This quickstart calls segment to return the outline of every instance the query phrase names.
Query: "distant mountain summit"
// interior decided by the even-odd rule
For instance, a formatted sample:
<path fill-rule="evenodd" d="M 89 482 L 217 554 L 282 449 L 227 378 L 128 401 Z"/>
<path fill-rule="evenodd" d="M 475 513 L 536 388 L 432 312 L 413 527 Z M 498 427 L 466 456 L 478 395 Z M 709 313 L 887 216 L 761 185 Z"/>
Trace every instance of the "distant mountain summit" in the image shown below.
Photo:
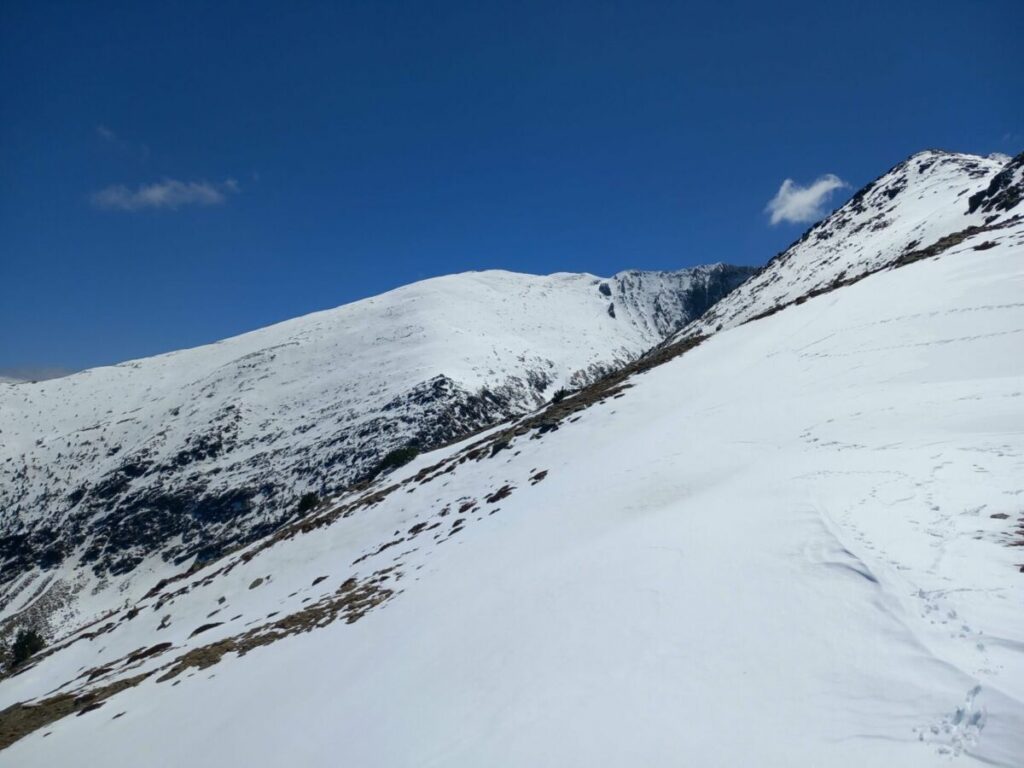
<path fill-rule="evenodd" d="M 206 346 L 81 372 L 58 380 L 0 388 L 0 572 L 7 599 L 0 603 L 7 614 L 22 605 L 16 594 L 33 594 L 59 584 L 78 590 L 101 579 L 126 575 L 142 564 L 154 572 L 197 559 L 202 562 L 265 534 L 309 508 L 317 498 L 372 476 L 389 453 L 431 449 L 537 407 L 561 388 L 576 388 L 633 359 L 704 312 L 756 270 L 719 264 L 671 272 L 627 271 L 609 278 L 567 273 L 539 276 L 499 271 L 466 273 L 426 280 L 375 297 L 292 320 Z"/>
<path fill-rule="evenodd" d="M 920 256 L 923 249 L 943 246 L 942 239 L 973 227 L 991 226 L 1021 200 L 1023 153 L 1012 159 L 1005 156 L 987 157 L 929 149 L 912 156 L 858 191 L 848 202 L 806 231 L 798 241 L 769 261 L 760 273 L 686 329 L 686 334 L 709 333 L 728 328 L 870 274 Z"/>

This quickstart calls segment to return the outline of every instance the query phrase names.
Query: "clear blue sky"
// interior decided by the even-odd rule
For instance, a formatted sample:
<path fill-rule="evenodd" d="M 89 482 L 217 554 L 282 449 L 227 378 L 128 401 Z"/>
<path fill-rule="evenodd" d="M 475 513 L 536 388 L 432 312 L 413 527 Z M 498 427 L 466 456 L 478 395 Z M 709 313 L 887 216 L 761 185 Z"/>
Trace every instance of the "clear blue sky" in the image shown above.
<path fill-rule="evenodd" d="M 668 269 L 715 261 L 759 265 L 798 236 L 806 224 L 770 222 L 764 207 L 786 177 L 805 185 L 830 172 L 857 188 L 919 148 L 937 147 L 982 153 L 1024 150 L 1024 1 L 887 2 L 467 3 L 341 2 L 5 2 L 0 15 L 0 367 L 86 367 L 196 345 L 442 273 L 493 267 L 543 273 L 566 270 L 609 274 L 625 268 Z"/>

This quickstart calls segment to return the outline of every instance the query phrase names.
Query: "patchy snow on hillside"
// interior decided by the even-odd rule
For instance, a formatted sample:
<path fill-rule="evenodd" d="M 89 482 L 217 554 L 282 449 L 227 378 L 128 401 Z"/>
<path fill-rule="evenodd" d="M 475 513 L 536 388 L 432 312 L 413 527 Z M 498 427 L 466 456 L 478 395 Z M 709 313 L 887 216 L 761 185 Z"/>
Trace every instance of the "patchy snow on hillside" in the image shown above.
<path fill-rule="evenodd" d="M 969 237 L 939 256 L 878 274 L 712 337 L 560 421 L 534 421 L 422 456 L 365 493 L 178 581 L 158 586 L 131 610 L 119 612 L 0 685 L 0 708 L 35 699 L 35 714 L 52 712 L 60 695 L 81 696 L 122 680 L 126 688 L 22 734 L 0 756 L 2 765 L 303 766 L 920 766 L 1024 764 L 1024 563 L 1017 528 L 1024 510 L 1024 233 L 1019 225 L 992 236 Z"/>
<path fill-rule="evenodd" d="M 428 449 L 538 407 L 560 387 L 578 386 L 632 359 L 692 319 L 750 274 L 752 269 L 716 265 L 670 272 L 625 272 L 607 279 L 585 274 L 524 275 L 497 270 L 433 278 L 368 299 L 282 323 L 210 345 L 83 372 L 51 381 L 0 388 L 0 620 L 34 603 L 54 630 L 79 615 L 93 588 L 111 590 L 97 605 L 139 596 L 137 579 L 162 576 L 260 537 L 297 515 L 303 493 L 327 494 L 368 476 L 388 451 L 411 444 Z"/>

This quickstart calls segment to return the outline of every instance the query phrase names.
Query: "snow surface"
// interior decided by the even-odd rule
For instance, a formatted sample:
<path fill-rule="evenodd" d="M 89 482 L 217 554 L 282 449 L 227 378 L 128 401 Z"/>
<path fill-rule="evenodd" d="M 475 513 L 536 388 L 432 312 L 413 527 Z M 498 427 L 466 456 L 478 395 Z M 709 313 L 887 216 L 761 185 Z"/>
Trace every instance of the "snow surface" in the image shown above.
<path fill-rule="evenodd" d="M 81 594 L 47 615 L 58 626 L 92 618 L 94 609 L 141 595 L 157 577 L 177 571 L 200 554 L 243 543 L 292 514 L 302 493 L 344 488 L 375 465 L 387 451 L 422 437 L 427 421 L 434 419 L 437 442 L 536 408 L 558 388 L 586 382 L 603 371 L 632 359 L 694 317 L 686 295 L 729 267 L 716 265 L 670 272 L 624 272 L 611 278 L 565 273 L 540 276 L 492 270 L 434 278 L 355 303 L 288 321 L 214 344 L 87 371 L 54 380 L 0 388 L 0 527 L 12 544 L 7 576 L 19 569 L 17 581 L 2 580 L 0 618 L 10 616 L 54 590 Z M 61 566 L 40 571 L 30 559 L 46 550 Z M 92 599 L 89 593 L 97 587 L 111 592 Z"/>
<path fill-rule="evenodd" d="M 503 451 L 401 489 L 335 523 L 275 543 L 203 584 L 216 565 L 195 573 L 196 586 L 155 610 L 151 599 L 108 634 L 72 643 L 22 674 L 0 682 L 0 707 L 43 695 L 79 674 L 159 641 L 174 642 L 173 656 L 297 609 L 347 580 L 394 566 L 389 582 L 398 593 L 354 623 L 335 622 L 161 683 L 153 676 L 80 717 L 67 717 L 0 751 L 0 765 L 209 766 L 869 766 L 1024 765 L 1024 582 L 1021 549 L 1009 546 L 1024 505 L 1024 235 L 1018 224 L 984 251 L 972 237 L 940 256 L 881 273 L 754 322 L 721 332 L 683 356 L 634 378 L 623 395 L 594 405 L 555 431 L 520 435 Z M 387 481 L 406 478 L 466 448 L 461 444 L 419 458 Z M 96 685 L 166 663 L 162 657 L 98 677 Z M 194 628 L 220 619 L 225 623 L 191 639 Z M 442 527 L 413 536 L 414 525 L 436 521 Z M 485 498 L 507 484 L 512 493 L 492 503 Z"/>

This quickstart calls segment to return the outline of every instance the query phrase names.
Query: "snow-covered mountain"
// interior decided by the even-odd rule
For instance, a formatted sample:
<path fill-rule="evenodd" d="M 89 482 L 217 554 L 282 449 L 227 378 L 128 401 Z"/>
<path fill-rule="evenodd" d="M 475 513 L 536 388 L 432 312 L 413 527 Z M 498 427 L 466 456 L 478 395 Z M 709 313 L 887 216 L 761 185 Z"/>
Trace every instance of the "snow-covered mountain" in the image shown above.
<path fill-rule="evenodd" d="M 582 274 L 529 275 L 492 271 L 437 278 L 206 346 L 84 372 L 56 380 L 0 387 L 0 619 L 34 604 L 47 616 L 73 592 L 100 587 L 121 596 L 127 575 L 159 577 L 180 564 L 206 560 L 270 532 L 311 505 L 313 497 L 335 492 L 371 475 L 388 452 L 410 446 L 427 450 L 537 407 L 561 387 L 577 387 L 629 361 L 700 314 L 754 271 L 722 264 L 672 272 L 624 272 L 608 279 Z"/>
<path fill-rule="evenodd" d="M 994 207 L 1012 200 L 1013 190 L 1020 190 L 1021 158 L 988 157 L 934 150 L 917 153 L 857 192 L 846 204 L 805 232 L 801 239 L 772 259 L 760 274 L 749 281 L 726 302 L 720 304 L 686 329 L 686 334 L 710 333 L 742 323 L 808 297 L 854 281 L 880 269 L 922 256 L 925 249 L 948 245 L 941 239 L 994 221 Z M 983 206 L 982 198 L 992 200 Z"/>
<path fill-rule="evenodd" d="M 55 641 L 0 684 L 0 763 L 14 765 L 481 766 L 1024 766 L 1024 283 L 1024 208 L 1018 158 L 1009 162 L 935 153 L 965 170 L 932 197 L 936 222 L 922 206 L 913 226 L 897 218 L 846 242 L 863 256 L 852 261 L 827 238 L 790 249 L 758 274 L 759 292 L 737 290 L 721 301 L 713 327 L 700 320 L 677 337 L 564 399 L 422 456 L 369 485 L 329 499 L 312 513 L 212 563 L 154 584 L 144 597 L 121 606 L 101 591 L 94 606 L 104 617 Z M 882 205 L 869 187 L 828 220 Z M 900 193 L 915 199 L 933 184 L 926 167 Z M 845 276 L 828 278 L 834 261 L 845 259 Z M 945 161 L 931 167 L 945 178 L 954 166 Z"/>

